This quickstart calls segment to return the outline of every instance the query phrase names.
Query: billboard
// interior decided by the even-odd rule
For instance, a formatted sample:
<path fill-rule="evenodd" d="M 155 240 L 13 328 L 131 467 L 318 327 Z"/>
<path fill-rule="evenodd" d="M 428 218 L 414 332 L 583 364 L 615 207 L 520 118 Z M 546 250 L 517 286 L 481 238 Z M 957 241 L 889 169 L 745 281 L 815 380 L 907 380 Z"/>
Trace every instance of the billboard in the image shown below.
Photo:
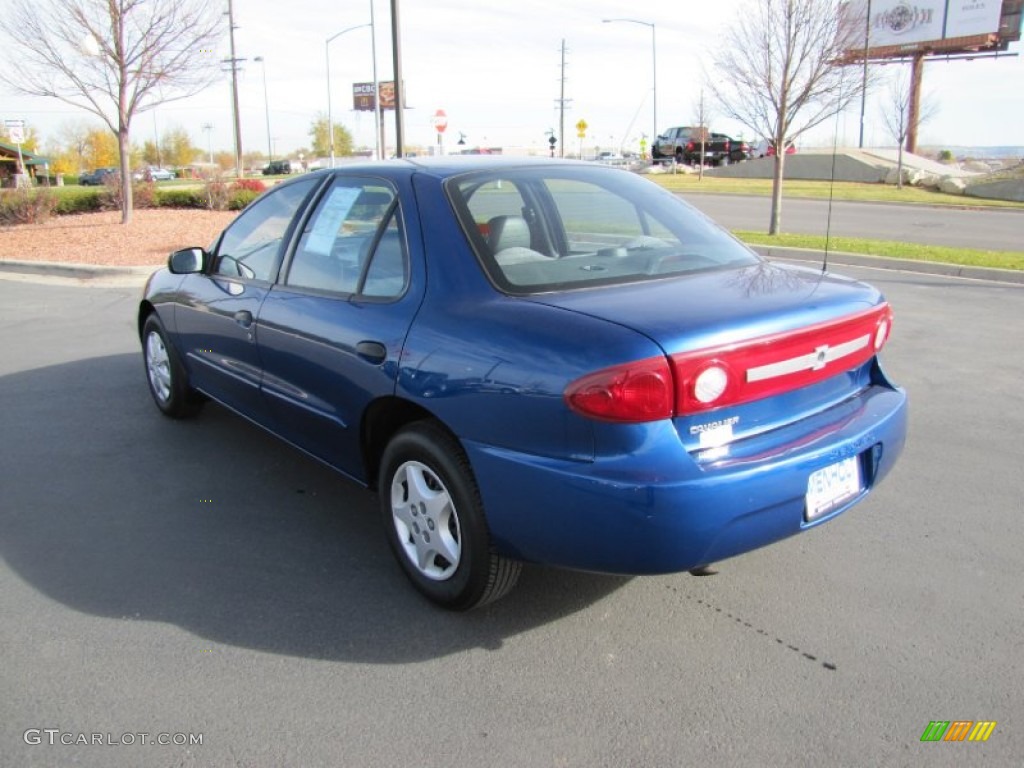
<path fill-rule="evenodd" d="M 859 42 L 867 38 L 867 58 L 872 59 L 898 57 L 919 52 L 941 54 L 965 51 L 992 50 L 1005 50 L 1008 42 L 1020 39 L 1020 20 L 1021 0 L 869 0 L 849 0 L 843 14 L 852 28 L 851 37 Z M 862 45 L 858 49 L 850 49 L 847 59 L 861 60 L 865 57 Z"/>
<path fill-rule="evenodd" d="M 353 83 L 353 109 L 357 111 L 375 111 L 375 91 L 373 82 Z M 382 81 L 379 83 L 381 100 L 380 108 L 384 110 L 395 109 L 395 81 Z"/>

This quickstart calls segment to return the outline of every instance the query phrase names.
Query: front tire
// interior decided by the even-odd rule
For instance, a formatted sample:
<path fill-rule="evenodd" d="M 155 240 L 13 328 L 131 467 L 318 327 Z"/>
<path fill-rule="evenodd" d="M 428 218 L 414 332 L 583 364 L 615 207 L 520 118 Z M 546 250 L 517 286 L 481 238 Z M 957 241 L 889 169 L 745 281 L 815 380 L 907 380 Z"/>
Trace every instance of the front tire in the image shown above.
<path fill-rule="evenodd" d="M 381 512 L 389 544 L 402 569 L 418 590 L 434 603 L 452 610 L 467 610 L 485 605 L 504 596 L 516 585 L 522 564 L 493 552 L 479 491 L 467 458 L 456 439 L 434 422 L 418 422 L 402 430 L 391 440 L 383 455 L 378 485 Z"/>
<path fill-rule="evenodd" d="M 155 404 L 165 415 L 175 418 L 187 417 L 196 413 L 201 403 L 198 394 L 191 390 L 187 381 L 187 375 L 175 350 L 168 340 L 166 332 L 157 315 L 153 313 L 148 316 L 143 326 L 142 336 L 143 354 L 149 388 Z"/>

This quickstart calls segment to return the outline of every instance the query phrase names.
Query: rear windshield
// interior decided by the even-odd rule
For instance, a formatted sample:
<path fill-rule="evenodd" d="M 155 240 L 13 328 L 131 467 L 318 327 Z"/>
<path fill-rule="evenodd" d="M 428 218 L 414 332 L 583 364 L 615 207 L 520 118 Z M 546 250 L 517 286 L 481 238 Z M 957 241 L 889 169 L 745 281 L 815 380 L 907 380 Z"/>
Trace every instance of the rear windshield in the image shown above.
<path fill-rule="evenodd" d="M 498 288 L 509 293 L 524 294 L 660 279 L 700 271 L 748 266 L 760 258 L 686 203 L 649 181 L 623 170 L 554 164 L 549 168 L 539 167 L 494 170 L 455 177 L 447 183 L 448 194 L 482 266 Z"/>

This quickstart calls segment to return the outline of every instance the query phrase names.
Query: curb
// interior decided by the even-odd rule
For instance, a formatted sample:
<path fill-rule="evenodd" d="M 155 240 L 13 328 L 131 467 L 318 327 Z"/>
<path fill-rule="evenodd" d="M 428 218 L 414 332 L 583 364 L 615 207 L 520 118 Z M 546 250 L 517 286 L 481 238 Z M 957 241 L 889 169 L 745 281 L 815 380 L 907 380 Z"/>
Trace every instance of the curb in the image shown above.
<path fill-rule="evenodd" d="M 944 276 L 1018 284 L 1024 285 L 1024 271 L 971 266 L 874 256 L 841 252 L 828 252 L 828 266 L 842 265 L 894 270 Z M 821 250 L 757 245 L 748 245 L 756 252 L 766 258 L 813 262 L 821 264 L 825 254 Z"/>
<path fill-rule="evenodd" d="M 83 264 L 16 260 L 0 259 L 0 272 L 78 279 L 83 280 L 119 278 L 134 278 L 145 279 L 162 265 L 144 266 L 99 266 Z"/>
<path fill-rule="evenodd" d="M 1024 285 L 1024 271 L 1010 270 L 891 258 L 841 252 L 829 252 L 828 257 L 829 264 L 875 268 Z M 99 280 L 113 278 L 136 278 L 142 281 L 163 265 L 143 266 L 98 266 L 92 265 L 0 259 L 0 272 L 68 278 L 83 280 Z M 748 245 L 764 258 L 821 263 L 825 254 L 820 250 L 758 245 Z"/>

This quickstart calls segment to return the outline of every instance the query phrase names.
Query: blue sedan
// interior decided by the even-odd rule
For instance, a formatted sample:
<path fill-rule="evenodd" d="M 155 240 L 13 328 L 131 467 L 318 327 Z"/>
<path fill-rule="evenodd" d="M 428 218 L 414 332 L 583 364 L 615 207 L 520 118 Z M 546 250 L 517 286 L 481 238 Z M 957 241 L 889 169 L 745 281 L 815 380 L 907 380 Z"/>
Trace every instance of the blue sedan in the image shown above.
<path fill-rule="evenodd" d="M 842 277 L 768 263 L 675 196 L 626 170 L 543 159 L 441 158 L 374 163 L 312 173 L 277 185 L 246 208 L 209 248 L 177 250 L 146 286 L 137 317 L 149 387 L 157 407 L 169 417 L 188 417 L 211 398 L 378 493 L 384 530 L 398 562 L 417 590 L 445 608 L 466 609 L 492 602 L 513 588 L 524 562 L 622 574 L 655 574 L 699 568 L 818 526 L 865 498 L 897 462 L 906 438 L 906 396 L 885 375 L 878 356 L 892 329 L 892 310 L 877 289 Z"/>

